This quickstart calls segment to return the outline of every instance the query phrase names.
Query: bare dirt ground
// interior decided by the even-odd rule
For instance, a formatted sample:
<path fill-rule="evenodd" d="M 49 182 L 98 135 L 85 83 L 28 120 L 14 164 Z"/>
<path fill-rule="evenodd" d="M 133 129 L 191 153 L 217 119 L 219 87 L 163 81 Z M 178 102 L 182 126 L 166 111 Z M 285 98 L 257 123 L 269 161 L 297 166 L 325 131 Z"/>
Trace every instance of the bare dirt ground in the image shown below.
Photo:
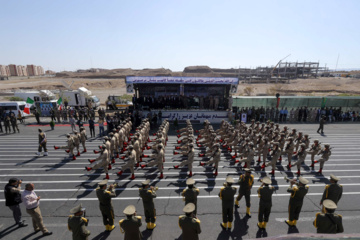
<path fill-rule="evenodd" d="M 285 83 L 257 84 L 251 84 L 240 82 L 237 93 L 234 95 L 252 96 L 265 95 L 274 95 L 278 92 L 282 95 L 324 96 L 351 95 L 360 95 L 360 79 L 344 78 L 319 78 L 315 79 L 295 79 Z M 125 82 L 125 78 L 71 78 L 49 77 L 43 77 L 39 78 L 12 79 L 3 81 L 0 82 L 0 101 L 6 101 L 11 95 L 11 93 L 18 89 L 34 89 L 38 90 L 45 89 L 53 90 L 58 89 L 66 89 L 70 84 L 72 89 L 76 89 L 80 87 L 85 87 L 93 92 L 97 96 L 98 96 L 103 104 L 108 95 L 121 95 L 126 94 Z"/>

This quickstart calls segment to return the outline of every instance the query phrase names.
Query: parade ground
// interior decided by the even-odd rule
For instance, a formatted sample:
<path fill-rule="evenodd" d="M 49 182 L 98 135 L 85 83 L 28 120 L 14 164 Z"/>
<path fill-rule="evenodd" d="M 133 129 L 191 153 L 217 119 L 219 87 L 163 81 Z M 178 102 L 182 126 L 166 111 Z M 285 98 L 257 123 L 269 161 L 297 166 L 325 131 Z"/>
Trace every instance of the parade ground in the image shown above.
<path fill-rule="evenodd" d="M 182 210 L 185 205 L 180 194 L 186 186 L 187 168 L 173 169 L 181 160 L 180 155 L 173 155 L 174 146 L 178 140 L 173 126 L 171 126 L 167 144 L 165 148 L 164 179 L 158 179 L 157 168 L 138 168 L 135 172 L 136 180 L 129 180 L 130 172 L 126 171 L 121 177 L 117 177 L 115 168 L 124 164 L 124 160 L 116 159 L 116 163 L 110 171 L 110 183 L 117 182 L 116 197 L 112 200 L 115 213 L 115 229 L 110 233 L 105 233 L 95 189 L 105 175 L 101 169 L 94 172 L 87 172 L 84 167 L 90 165 L 87 159 L 93 159 L 97 156 L 93 152 L 102 142 L 102 138 L 89 138 L 87 142 L 87 153 L 84 153 L 73 162 L 63 150 L 54 151 L 53 145 L 66 145 L 66 134 L 72 130 L 68 125 L 56 125 L 54 131 L 47 125 L 41 126 L 47 135 L 48 156 L 35 157 L 38 146 L 38 126 L 31 125 L 20 125 L 20 133 L 12 134 L 0 134 L 0 185 L 2 190 L 10 178 L 15 177 L 23 180 L 22 190 L 28 182 L 34 183 L 36 194 L 41 197 L 40 206 L 45 226 L 54 234 L 43 239 L 71 239 L 71 233 L 67 228 L 67 219 L 70 214 L 69 210 L 80 203 L 86 208 L 86 216 L 89 220 L 90 239 L 123 239 L 118 223 L 124 216 L 123 211 L 126 206 L 132 204 L 136 206 L 138 216 L 144 216 L 143 205 L 137 190 L 145 179 L 151 179 L 151 185 L 159 187 L 155 201 L 157 226 L 153 231 L 147 230 L 144 218 L 141 230 L 145 239 L 167 240 L 174 239 L 181 239 L 181 230 L 178 225 L 178 216 L 183 214 Z M 241 199 L 240 208 L 235 209 L 233 227 L 231 231 L 222 231 L 219 224 L 222 220 L 221 203 L 218 194 L 228 175 L 236 179 L 244 172 L 235 165 L 229 154 L 223 149 L 218 176 L 214 177 L 210 168 L 206 169 L 198 164 L 202 158 L 198 157 L 199 147 L 195 147 L 195 158 L 193 170 L 193 177 L 200 192 L 198 199 L 198 217 L 201 221 L 202 232 L 199 239 L 249 239 L 261 237 L 273 237 L 281 235 L 300 233 L 316 233 L 313 223 L 316 213 L 322 209 L 319 204 L 325 185 L 329 183 L 329 175 L 334 174 L 342 179 L 338 182 L 343 185 L 344 193 L 335 212 L 343 216 L 344 234 L 360 233 L 359 223 L 360 219 L 360 129 L 358 124 L 347 123 L 343 124 L 325 124 L 324 135 L 316 133 L 319 124 L 287 124 L 289 128 L 295 128 L 305 134 L 309 134 L 311 145 L 314 139 L 319 139 L 322 144 L 329 143 L 332 148 L 332 155 L 325 164 L 322 175 L 316 173 L 319 169 L 319 165 L 315 164 L 315 170 L 310 169 L 310 154 L 302 167 L 302 176 L 309 180 L 309 191 L 305 198 L 297 227 L 289 228 L 284 222 L 288 217 L 288 206 L 290 194 L 286 191 L 289 185 L 284 176 L 291 178 L 295 176 L 297 170 L 294 166 L 290 172 L 286 167 L 286 157 L 283 156 L 282 165 L 278 165 L 271 183 L 277 189 L 273 196 L 273 205 L 266 231 L 260 231 L 257 226 L 258 201 L 257 190 L 262 183 L 257 180 L 271 172 L 270 166 L 264 173 L 259 166 L 255 166 L 255 180 L 251 197 L 251 218 L 246 217 L 245 198 Z M 4 194 L 0 194 L 1 209 L 0 218 L 0 239 L 42 239 L 42 232 L 34 233 L 30 216 L 26 213 L 24 205 L 21 204 L 23 217 L 30 226 L 19 228 L 15 225 L 10 209 L 5 206 Z M 156 128 L 150 130 L 151 134 L 150 139 L 154 138 Z M 194 129 L 200 129 L 203 125 L 197 124 Z M 150 154 L 150 150 L 145 150 L 144 154 Z M 88 137 L 90 137 L 89 129 L 86 127 Z M 144 157 L 144 161 L 151 160 Z"/>

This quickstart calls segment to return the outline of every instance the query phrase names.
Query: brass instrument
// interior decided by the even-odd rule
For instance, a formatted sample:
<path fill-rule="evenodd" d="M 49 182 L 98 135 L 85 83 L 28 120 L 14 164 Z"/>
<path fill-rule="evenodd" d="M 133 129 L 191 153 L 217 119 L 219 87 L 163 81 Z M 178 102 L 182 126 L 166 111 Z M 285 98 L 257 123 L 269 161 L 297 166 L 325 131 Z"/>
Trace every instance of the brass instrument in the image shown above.
<path fill-rule="evenodd" d="M 151 186 L 150 188 L 152 191 L 156 191 L 160 188 L 159 187 L 155 187 Z"/>
<path fill-rule="evenodd" d="M 291 179 L 286 176 L 284 176 L 284 179 L 288 182 L 290 183 L 290 187 L 293 187 L 291 186 L 295 184 L 296 185 L 298 185 L 297 180 L 296 178 Z"/>

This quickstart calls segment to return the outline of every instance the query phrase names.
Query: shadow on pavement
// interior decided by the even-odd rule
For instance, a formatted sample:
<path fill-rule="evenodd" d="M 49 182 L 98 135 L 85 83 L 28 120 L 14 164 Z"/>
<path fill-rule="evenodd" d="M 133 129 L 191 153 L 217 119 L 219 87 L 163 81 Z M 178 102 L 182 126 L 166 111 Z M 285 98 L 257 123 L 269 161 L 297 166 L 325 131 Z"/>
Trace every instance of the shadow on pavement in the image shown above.
<path fill-rule="evenodd" d="M 18 229 L 18 225 L 16 224 L 14 224 L 10 226 L 0 232 L 0 239 L 2 239 L 9 234 Z"/>
<path fill-rule="evenodd" d="M 98 234 L 98 235 L 91 239 L 94 240 L 103 240 L 107 239 L 110 235 L 111 232 L 107 232 L 105 231 Z"/>

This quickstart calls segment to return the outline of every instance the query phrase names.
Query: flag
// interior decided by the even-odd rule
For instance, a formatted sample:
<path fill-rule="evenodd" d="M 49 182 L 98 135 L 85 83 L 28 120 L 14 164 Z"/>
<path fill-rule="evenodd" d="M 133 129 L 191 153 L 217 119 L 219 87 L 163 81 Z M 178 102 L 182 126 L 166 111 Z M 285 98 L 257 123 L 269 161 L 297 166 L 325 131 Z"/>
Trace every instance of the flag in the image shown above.
<path fill-rule="evenodd" d="M 327 99 L 323 97 L 322 100 L 321 104 L 321 108 L 325 108 L 326 102 Z"/>
<path fill-rule="evenodd" d="M 59 105 L 59 109 L 61 112 L 62 108 L 62 98 L 60 97 L 57 102 L 57 104 Z"/>
<path fill-rule="evenodd" d="M 33 104 L 34 103 L 34 99 L 33 101 L 32 99 L 28 97 L 26 103 L 25 107 L 23 112 L 29 114 L 30 114 L 30 108 Z"/>

